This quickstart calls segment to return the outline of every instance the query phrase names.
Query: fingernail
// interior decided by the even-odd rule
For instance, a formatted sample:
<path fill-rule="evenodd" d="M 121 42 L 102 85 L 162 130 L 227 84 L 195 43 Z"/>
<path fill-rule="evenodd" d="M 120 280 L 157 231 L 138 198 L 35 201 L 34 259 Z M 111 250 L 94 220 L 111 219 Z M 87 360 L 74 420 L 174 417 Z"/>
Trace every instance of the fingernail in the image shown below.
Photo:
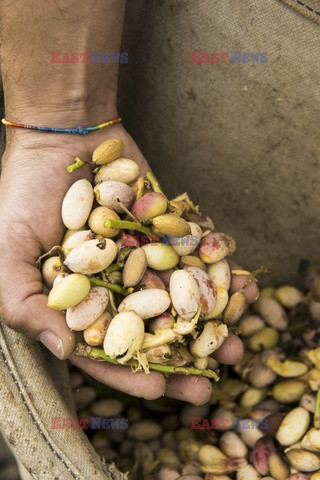
<path fill-rule="evenodd" d="M 39 336 L 39 341 L 47 348 L 58 358 L 61 360 L 64 359 L 64 350 L 62 341 L 58 336 L 53 333 L 49 331 L 43 331 Z"/>

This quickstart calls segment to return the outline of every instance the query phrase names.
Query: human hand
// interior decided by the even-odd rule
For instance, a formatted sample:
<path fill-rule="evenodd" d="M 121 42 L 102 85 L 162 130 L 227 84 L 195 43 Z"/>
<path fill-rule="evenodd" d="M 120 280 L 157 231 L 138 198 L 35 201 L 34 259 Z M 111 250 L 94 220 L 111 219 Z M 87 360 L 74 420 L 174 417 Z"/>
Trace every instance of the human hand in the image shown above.
<path fill-rule="evenodd" d="M 102 363 L 72 355 L 75 345 L 75 335 L 66 325 L 64 313 L 48 308 L 41 273 L 36 265 L 37 258 L 55 245 L 60 244 L 65 230 L 61 218 L 61 204 L 67 189 L 78 179 L 84 177 L 91 181 L 92 177 L 91 167 L 87 165 L 69 174 L 65 168 L 78 156 L 85 160 L 90 160 L 94 148 L 108 138 L 118 137 L 123 139 L 125 146 L 124 156 L 135 160 L 138 164 L 142 175 L 150 169 L 139 149 L 120 124 L 84 137 L 73 135 L 48 134 L 29 131 L 15 131 L 12 135 L 2 161 L 2 174 L 0 182 L 0 220 L 1 224 L 0 241 L 1 260 L 0 265 L 0 305 L 5 324 L 10 327 L 40 341 L 60 359 L 70 358 L 72 362 L 98 380 L 112 387 L 136 396 L 152 399 L 165 395 L 198 404 L 205 403 L 211 396 L 211 385 L 208 379 L 191 376 L 173 375 L 166 380 L 162 374 L 152 371 L 148 376 L 142 372 L 134 373 L 128 367 Z"/>

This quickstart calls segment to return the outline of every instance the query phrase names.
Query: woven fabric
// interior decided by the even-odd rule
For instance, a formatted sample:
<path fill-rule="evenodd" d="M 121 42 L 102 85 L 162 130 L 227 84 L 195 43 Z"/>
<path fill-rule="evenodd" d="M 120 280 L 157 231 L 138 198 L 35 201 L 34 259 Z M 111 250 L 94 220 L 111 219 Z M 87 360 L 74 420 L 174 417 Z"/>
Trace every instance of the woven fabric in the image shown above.
<path fill-rule="evenodd" d="M 125 480 L 128 476 L 119 473 L 114 464 L 104 465 L 92 448 L 82 430 L 52 429 L 52 417 L 75 418 L 75 413 L 72 405 L 70 388 L 67 382 L 68 375 L 66 362 L 60 362 L 39 346 L 39 344 L 15 332 L 0 324 L 0 401 L 1 405 L 0 418 L 1 430 L 13 452 L 33 479 L 58 480 Z"/>
<path fill-rule="evenodd" d="M 127 21 L 131 28 L 125 30 L 123 50 L 129 52 L 129 62 L 121 67 L 120 89 L 122 97 L 119 111 L 127 127 L 152 165 L 161 182 L 172 197 L 186 190 L 205 212 L 211 214 L 218 230 L 232 234 L 237 241 L 236 259 L 250 268 L 268 264 L 273 271 L 267 282 L 298 282 L 298 264 L 301 257 L 308 258 L 320 267 L 318 239 L 320 202 L 318 187 L 320 180 L 320 145 L 319 126 L 320 104 L 320 49 L 318 17 L 294 1 L 262 0 L 216 0 L 172 1 L 148 0 L 148 8 L 143 0 L 128 2 Z M 191 51 L 211 52 L 268 52 L 268 64 L 191 63 Z"/>
<path fill-rule="evenodd" d="M 295 0 L 249 0 L 238 2 L 230 0 L 128 0 L 122 51 L 129 51 L 129 63 L 120 67 L 120 97 L 119 110 L 126 126 L 145 154 L 169 195 L 187 191 L 216 222 L 217 228 L 234 235 L 238 242 L 238 257 L 248 268 L 270 263 L 273 271 L 271 281 L 296 283 L 297 262 L 302 256 L 314 261 L 319 268 L 318 238 L 320 202 L 318 188 L 320 179 L 319 156 L 320 67 L 318 15 L 310 10 L 317 6 L 314 0 L 299 2 Z M 112 465 L 103 466 L 80 430 L 50 430 L 51 416 L 69 416 L 71 407 L 65 362 L 56 362 L 36 344 L 22 336 L 1 326 L 0 335 L 0 376 L 1 426 L 8 443 L 34 479 L 125 479 Z M 212 52 L 268 52 L 268 64 L 191 63 L 191 51 Z"/>

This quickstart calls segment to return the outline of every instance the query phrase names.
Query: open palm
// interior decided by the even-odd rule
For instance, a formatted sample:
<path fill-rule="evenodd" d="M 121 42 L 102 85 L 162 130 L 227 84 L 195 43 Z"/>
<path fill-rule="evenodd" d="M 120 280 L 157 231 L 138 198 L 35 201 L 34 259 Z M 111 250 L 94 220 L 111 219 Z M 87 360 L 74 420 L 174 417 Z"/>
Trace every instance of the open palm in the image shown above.
<path fill-rule="evenodd" d="M 1 226 L 0 239 L 0 304 L 5 323 L 10 327 L 41 341 L 57 356 L 62 359 L 69 358 L 77 365 L 102 382 L 130 394 L 150 399 L 165 395 L 199 404 L 206 402 L 211 395 L 211 386 L 208 379 L 173 375 L 166 380 L 160 373 L 154 372 L 147 375 L 141 372 L 136 374 L 132 373 L 130 368 L 97 362 L 72 355 L 75 344 L 75 336 L 66 325 L 64 313 L 49 309 L 40 272 L 35 263 L 39 256 L 61 242 L 65 229 L 61 220 L 61 204 L 66 191 L 77 179 L 85 177 L 91 181 L 92 175 L 90 166 L 85 166 L 71 174 L 67 173 L 66 167 L 73 162 L 75 155 L 89 161 L 94 147 L 111 137 L 119 137 L 124 140 L 125 148 L 124 156 L 134 159 L 139 165 L 142 175 L 149 166 L 135 143 L 121 126 L 115 126 L 109 130 L 97 132 L 87 137 L 22 132 L 16 135 L 7 148 L 2 161 L 2 173 L 0 185 L 0 222 Z"/>

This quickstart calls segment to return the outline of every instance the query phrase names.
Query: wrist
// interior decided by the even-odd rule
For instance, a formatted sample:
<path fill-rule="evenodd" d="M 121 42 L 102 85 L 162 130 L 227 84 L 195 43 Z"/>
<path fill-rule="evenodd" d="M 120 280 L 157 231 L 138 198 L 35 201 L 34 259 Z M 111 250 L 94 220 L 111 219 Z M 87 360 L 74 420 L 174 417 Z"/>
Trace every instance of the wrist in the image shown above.
<path fill-rule="evenodd" d="M 60 128 L 74 128 L 78 126 L 92 127 L 108 121 L 116 119 L 118 115 L 117 109 L 114 103 L 97 102 L 89 101 L 86 102 L 82 99 L 78 98 L 73 102 L 70 100 L 63 105 L 59 101 L 55 104 L 52 103 L 45 106 L 42 102 L 35 103 L 32 107 L 26 102 L 18 107 L 11 107 L 6 110 L 5 117 L 8 121 L 27 124 L 36 126 Z M 10 126 L 6 126 L 7 146 L 14 141 L 22 139 L 29 139 L 33 142 L 43 141 L 55 144 L 61 141 L 68 143 L 72 140 L 73 144 L 75 139 L 80 143 L 87 143 L 84 141 L 98 133 L 93 132 L 86 135 L 82 135 L 71 133 L 63 133 L 45 132 Z M 101 132 L 111 129 L 113 126 L 101 130 Z"/>

